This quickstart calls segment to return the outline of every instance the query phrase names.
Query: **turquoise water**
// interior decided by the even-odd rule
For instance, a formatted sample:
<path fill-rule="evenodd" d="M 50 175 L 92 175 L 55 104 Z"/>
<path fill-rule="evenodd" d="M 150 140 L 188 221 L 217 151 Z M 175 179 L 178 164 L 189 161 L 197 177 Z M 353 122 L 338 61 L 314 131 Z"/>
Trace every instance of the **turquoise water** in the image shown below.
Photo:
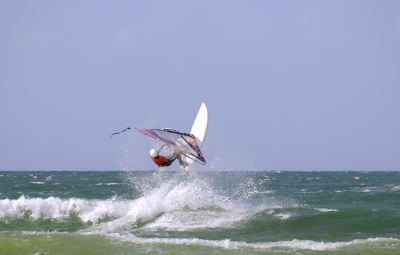
<path fill-rule="evenodd" d="M 200 254 L 400 254 L 400 172 L 294 172 L 290 171 L 274 172 L 228 172 L 192 171 L 187 178 L 176 172 L 163 171 L 0 171 L 0 254 Z"/>

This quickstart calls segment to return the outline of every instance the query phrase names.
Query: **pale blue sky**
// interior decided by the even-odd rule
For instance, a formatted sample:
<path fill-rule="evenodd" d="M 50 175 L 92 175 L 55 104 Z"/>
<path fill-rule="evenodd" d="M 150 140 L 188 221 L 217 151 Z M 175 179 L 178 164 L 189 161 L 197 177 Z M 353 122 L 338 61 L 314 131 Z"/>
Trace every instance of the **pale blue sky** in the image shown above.
<path fill-rule="evenodd" d="M 400 1 L 19 1 L 1 1 L 0 6 L 0 170 L 87 170 L 156 169 L 148 158 L 148 151 L 154 143 L 140 134 L 123 134 L 111 139 L 110 134 L 131 126 L 154 128 L 171 127 L 184 132 L 189 131 L 201 103 L 205 101 L 209 110 L 209 132 L 202 151 L 208 163 L 204 169 L 311 170 L 400 170 Z"/>

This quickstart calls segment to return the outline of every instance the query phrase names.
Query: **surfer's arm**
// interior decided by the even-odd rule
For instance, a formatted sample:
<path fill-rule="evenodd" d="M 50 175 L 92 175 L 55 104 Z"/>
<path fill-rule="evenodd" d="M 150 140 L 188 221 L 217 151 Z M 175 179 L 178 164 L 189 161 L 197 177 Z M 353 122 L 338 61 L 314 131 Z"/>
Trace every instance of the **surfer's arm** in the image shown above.
<path fill-rule="evenodd" d="M 165 143 L 158 149 L 157 153 L 160 153 L 164 146 L 166 146 L 166 143 Z"/>

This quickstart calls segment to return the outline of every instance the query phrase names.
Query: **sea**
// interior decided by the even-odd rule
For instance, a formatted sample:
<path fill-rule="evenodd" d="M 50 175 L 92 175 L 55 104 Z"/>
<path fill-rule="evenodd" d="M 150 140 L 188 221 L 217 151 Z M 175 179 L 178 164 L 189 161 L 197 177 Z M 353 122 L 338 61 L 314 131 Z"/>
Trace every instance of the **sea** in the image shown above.
<path fill-rule="evenodd" d="M 187 176 L 175 171 L 157 170 L 153 171 L 0 171 L 0 254 L 28 254 L 32 255 L 47 254 L 400 254 L 400 171 L 189 171 Z"/>

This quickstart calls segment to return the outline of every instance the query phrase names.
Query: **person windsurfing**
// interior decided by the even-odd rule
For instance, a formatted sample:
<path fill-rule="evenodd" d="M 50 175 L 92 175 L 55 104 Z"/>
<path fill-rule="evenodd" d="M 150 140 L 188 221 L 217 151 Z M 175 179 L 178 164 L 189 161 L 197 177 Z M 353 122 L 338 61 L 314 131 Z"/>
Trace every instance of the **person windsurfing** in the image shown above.
<path fill-rule="evenodd" d="M 157 150 L 155 149 L 150 149 L 150 154 L 152 161 L 160 167 L 170 166 L 177 158 L 179 162 L 181 172 L 187 171 L 193 161 L 196 161 L 201 164 L 204 165 L 206 162 L 202 154 L 196 141 L 197 138 L 192 134 L 182 133 L 170 128 L 156 129 L 151 129 L 131 128 L 129 127 L 124 130 L 111 134 L 111 137 L 116 134 L 124 132 L 131 129 L 165 143 Z M 162 151 L 165 146 L 168 147 L 163 151 Z"/>
<path fill-rule="evenodd" d="M 183 161 L 180 155 L 181 154 L 180 150 L 172 148 L 169 145 L 168 147 L 173 150 L 173 152 L 168 154 L 161 155 L 161 153 L 162 149 L 168 144 L 163 144 L 158 150 L 152 149 L 150 151 L 150 155 L 153 162 L 158 165 L 158 167 L 170 166 L 176 159 L 178 159 L 181 169 L 182 170 L 187 164 L 187 163 Z"/>

